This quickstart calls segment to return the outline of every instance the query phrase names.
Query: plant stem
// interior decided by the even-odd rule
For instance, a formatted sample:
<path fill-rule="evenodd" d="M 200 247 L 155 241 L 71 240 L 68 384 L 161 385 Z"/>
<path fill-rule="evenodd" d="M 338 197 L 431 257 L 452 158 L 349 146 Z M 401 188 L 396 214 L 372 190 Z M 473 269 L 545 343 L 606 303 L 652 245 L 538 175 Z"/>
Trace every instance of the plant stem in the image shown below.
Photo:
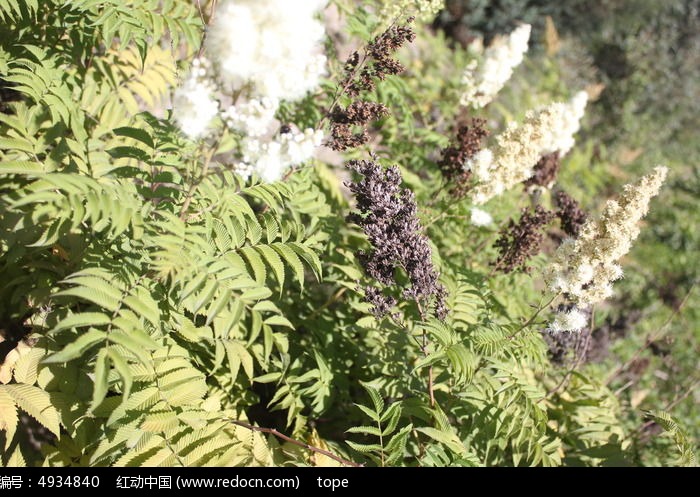
<path fill-rule="evenodd" d="M 428 390 L 430 401 L 430 406 L 434 408 L 435 402 L 434 391 L 433 368 L 431 364 L 428 370 Z M 428 342 L 427 333 L 425 329 L 423 329 L 422 338 L 422 343 L 420 346 L 421 351 L 426 359 L 428 356 Z M 416 299 L 416 302 L 419 312 L 422 321 L 425 322 L 427 317 L 418 299 Z"/>
<path fill-rule="evenodd" d="M 556 386 L 546 393 L 544 397 L 538 401 L 538 403 L 550 397 L 555 393 L 566 386 L 574 371 L 578 368 L 585 358 L 586 356 L 594 328 L 594 316 L 595 309 L 594 306 L 591 310 L 591 315 L 589 327 L 589 333 L 583 346 L 583 349 L 576 359 L 574 363 L 560 382 Z"/>
<path fill-rule="evenodd" d="M 359 467 L 363 467 L 363 465 L 343 458 L 328 451 L 291 438 L 272 428 L 268 428 L 255 426 L 248 423 L 236 420 L 228 420 L 233 424 L 256 432 L 267 433 L 293 444 L 307 449 L 313 452 L 324 455 L 346 466 Z"/>
<path fill-rule="evenodd" d="M 180 219 L 184 221 L 194 193 L 197 187 L 206 176 L 212 159 L 216 152 L 222 140 L 226 133 L 225 129 L 224 132 L 220 134 L 216 141 L 209 150 L 202 165 L 202 169 L 199 178 L 193 180 L 189 188 L 179 214 Z"/>
<path fill-rule="evenodd" d="M 507 337 L 510 341 L 512 339 L 533 323 L 540 313 L 552 303 L 552 302 L 561 294 L 557 293 L 548 301 L 543 305 L 539 305 L 537 310 L 520 328 L 511 335 Z"/>

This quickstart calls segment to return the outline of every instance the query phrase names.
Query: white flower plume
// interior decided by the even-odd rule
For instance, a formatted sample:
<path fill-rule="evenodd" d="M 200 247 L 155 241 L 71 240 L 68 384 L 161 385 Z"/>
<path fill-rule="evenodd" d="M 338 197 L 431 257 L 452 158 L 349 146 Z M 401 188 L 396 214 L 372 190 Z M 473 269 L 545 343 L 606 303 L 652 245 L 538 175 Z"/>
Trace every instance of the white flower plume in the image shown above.
<path fill-rule="evenodd" d="M 511 77 L 515 68 L 523 61 L 524 55 L 527 51 L 531 28 L 530 24 L 522 24 L 507 36 L 497 38 L 484 52 L 482 62 L 472 61 L 467 67 L 463 74 L 462 79 L 464 90 L 461 100 L 462 105 L 480 108 L 489 104 Z"/>
<path fill-rule="evenodd" d="M 642 178 L 635 184 L 626 185 L 621 196 L 616 200 L 608 200 L 599 219 L 590 219 L 582 226 L 579 237 L 575 239 L 567 239 L 556 251 L 552 262 L 545 271 L 545 277 L 552 291 L 566 293 L 573 302 L 585 306 L 604 300 L 612 295 L 612 283 L 622 277 L 623 272 L 618 260 L 629 252 L 633 242 L 639 234 L 639 222 L 647 213 L 650 200 L 657 195 L 667 175 L 667 168 L 659 166 L 654 169 L 652 173 Z"/>

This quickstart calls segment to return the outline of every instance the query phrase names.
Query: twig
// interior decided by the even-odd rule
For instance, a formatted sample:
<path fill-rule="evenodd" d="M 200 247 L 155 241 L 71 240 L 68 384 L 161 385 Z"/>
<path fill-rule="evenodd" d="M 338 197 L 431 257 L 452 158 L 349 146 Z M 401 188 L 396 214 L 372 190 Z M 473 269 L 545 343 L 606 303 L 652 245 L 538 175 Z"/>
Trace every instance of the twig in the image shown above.
<path fill-rule="evenodd" d="M 663 333 L 667 327 L 675 317 L 683 308 L 695 287 L 696 283 L 693 283 L 681 303 L 667 319 L 657 331 L 658 332 L 652 334 L 645 340 L 644 344 L 637 349 L 631 358 L 614 370 L 607 379 L 605 383 L 607 386 L 633 363 L 638 359 L 642 352 L 663 335 Z"/>
<path fill-rule="evenodd" d="M 306 319 L 312 319 L 317 316 L 321 312 L 339 300 L 347 290 L 347 287 L 342 287 L 336 292 L 322 305 L 313 311 L 311 315 Z"/>
<path fill-rule="evenodd" d="M 681 402 L 687 398 L 694 390 L 700 383 L 700 378 L 692 382 L 690 386 L 680 395 L 667 404 L 662 410 L 663 411 L 668 412 Z M 641 432 L 655 423 L 652 419 L 644 423 L 632 432 L 630 436 L 634 436 Z"/>
<path fill-rule="evenodd" d="M 544 397 L 538 401 L 538 403 L 550 397 L 561 389 L 567 385 L 574 371 L 578 368 L 585 358 L 586 356 L 594 328 L 594 315 L 595 309 L 594 306 L 591 310 L 591 315 L 589 329 L 589 333 L 583 346 L 583 350 L 576 359 L 574 363 L 560 382 L 555 387 L 548 391 Z"/>
<path fill-rule="evenodd" d="M 505 338 L 509 339 L 507 340 L 511 340 L 525 329 L 531 325 L 542 311 L 550 305 L 559 295 L 559 293 L 557 293 L 546 303 L 543 305 L 539 304 L 537 311 L 516 331 L 512 334 Z"/>
<path fill-rule="evenodd" d="M 226 133 L 224 132 L 219 135 L 216 141 L 210 149 L 205 158 L 200 176 L 192 181 L 186 195 L 185 201 L 184 201 L 179 214 L 180 219 L 184 221 L 193 196 L 196 189 L 206 176 L 212 159 L 219 147 Z"/>
<path fill-rule="evenodd" d="M 256 432 L 267 433 L 293 444 L 326 456 L 338 462 L 347 466 L 358 467 L 363 467 L 363 465 L 340 457 L 328 451 L 291 438 L 281 433 L 275 429 L 255 426 L 238 420 L 228 420 L 233 424 Z"/>

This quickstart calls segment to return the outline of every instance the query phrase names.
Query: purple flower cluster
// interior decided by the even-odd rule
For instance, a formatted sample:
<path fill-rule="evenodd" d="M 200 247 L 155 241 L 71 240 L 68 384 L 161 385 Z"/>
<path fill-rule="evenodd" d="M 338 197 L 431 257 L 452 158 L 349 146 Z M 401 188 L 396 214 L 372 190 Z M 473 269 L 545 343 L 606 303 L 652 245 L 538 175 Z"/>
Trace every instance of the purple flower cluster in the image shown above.
<path fill-rule="evenodd" d="M 401 187 L 402 178 L 398 166 L 384 168 L 374 161 L 352 160 L 345 166 L 363 176 L 359 181 L 346 184 L 356 197 L 357 211 L 348 216 L 348 221 L 358 224 L 367 236 L 372 248 L 368 251 L 358 251 L 358 257 L 367 275 L 378 282 L 390 291 L 403 287 L 396 279 L 396 268 L 403 268 L 411 285 L 402 290 L 402 298 L 417 302 L 422 319 L 426 319 L 431 304 L 438 318 L 443 319 L 447 313 L 445 303 L 446 291 L 438 281 L 438 274 L 433 265 L 428 240 L 422 233 L 422 228 L 417 215 L 417 207 L 413 192 Z M 364 290 L 366 300 L 373 305 L 373 313 L 379 317 L 386 315 L 397 300 L 373 285 Z"/>

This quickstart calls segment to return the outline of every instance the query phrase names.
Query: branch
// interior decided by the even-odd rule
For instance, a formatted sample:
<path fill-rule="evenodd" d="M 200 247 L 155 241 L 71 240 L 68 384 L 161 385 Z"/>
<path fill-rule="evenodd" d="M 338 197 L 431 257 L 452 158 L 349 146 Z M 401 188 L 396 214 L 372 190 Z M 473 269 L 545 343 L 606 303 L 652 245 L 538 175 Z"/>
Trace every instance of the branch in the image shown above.
<path fill-rule="evenodd" d="M 359 467 L 363 467 L 363 465 L 340 457 L 328 451 L 291 438 L 281 433 L 275 429 L 255 426 L 245 422 L 234 420 L 228 420 L 233 424 L 253 431 L 270 434 L 295 445 L 302 447 L 314 452 L 322 454 L 346 466 Z"/>
<path fill-rule="evenodd" d="M 665 330 L 672 321 L 681 311 L 685 305 L 695 287 L 696 283 L 692 284 L 684 298 L 680 304 L 657 331 L 656 333 L 652 333 L 645 341 L 644 344 L 637 349 L 631 358 L 614 370 L 607 379 L 605 383 L 606 386 L 610 384 L 614 379 L 624 371 L 633 363 L 636 361 L 643 351 L 647 349 L 650 345 L 663 336 Z"/>
<path fill-rule="evenodd" d="M 684 400 L 691 394 L 700 383 L 700 379 L 695 379 L 685 391 L 667 404 L 661 411 L 670 412 L 673 408 Z M 630 436 L 634 436 L 642 432 L 649 427 L 653 425 L 656 421 L 650 420 L 644 423 L 632 432 Z"/>
<path fill-rule="evenodd" d="M 566 386 L 573 373 L 581 364 L 586 357 L 589 348 L 590 342 L 594 329 L 595 307 L 591 307 L 591 312 L 589 333 L 585 341 L 581 352 L 560 383 L 546 393 L 544 397 L 537 402 L 539 403 L 549 398 L 561 389 Z"/>
<path fill-rule="evenodd" d="M 528 327 L 533 324 L 535 320 L 543 310 L 549 307 L 560 294 L 561 293 L 556 293 L 549 301 L 542 305 L 541 300 L 535 313 L 516 331 L 510 335 L 506 337 L 509 340 L 511 340 Z"/>

